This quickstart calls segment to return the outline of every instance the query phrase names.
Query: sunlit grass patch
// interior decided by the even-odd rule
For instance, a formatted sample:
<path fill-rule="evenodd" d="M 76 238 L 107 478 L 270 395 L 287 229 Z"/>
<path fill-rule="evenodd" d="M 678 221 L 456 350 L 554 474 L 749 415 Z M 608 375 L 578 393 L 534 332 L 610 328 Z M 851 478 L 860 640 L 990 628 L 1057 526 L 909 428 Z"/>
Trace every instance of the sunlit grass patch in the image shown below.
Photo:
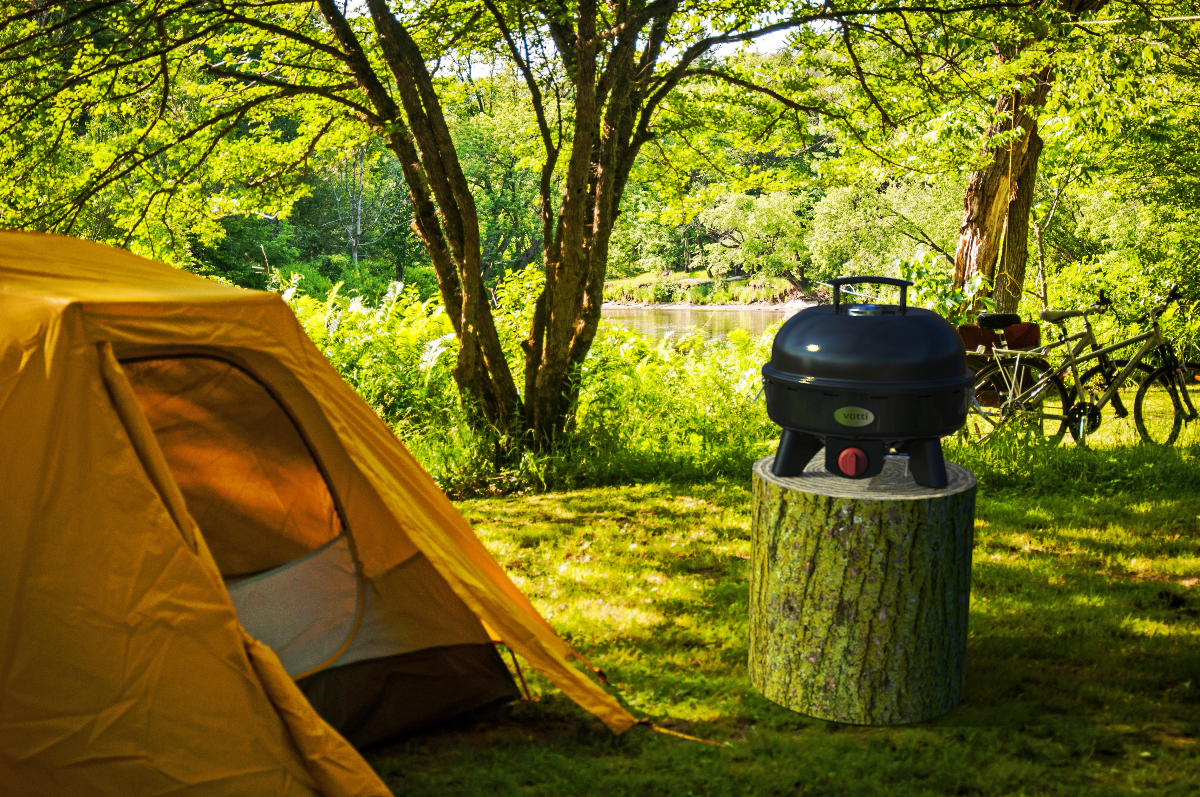
<path fill-rule="evenodd" d="M 460 506 L 490 550 L 564 637 L 601 669 L 631 710 L 659 724 L 726 744 L 717 749 L 636 729 L 615 738 L 545 681 L 524 669 L 540 702 L 511 704 L 486 717 L 376 751 L 372 759 L 398 794 L 661 795 L 853 794 L 876 795 L 1114 795 L 1143 791 L 1167 795 L 1200 793 L 1200 591 L 1187 573 L 1200 556 L 1200 496 L 1186 488 L 1071 494 L 1035 486 L 991 488 L 985 475 L 977 512 L 966 700 L 943 718 L 915 726 L 883 728 L 844 726 L 799 715 L 765 700 L 751 685 L 746 672 L 750 529 L 748 485 L 738 480 L 690 487 L 653 484 L 463 502 Z"/>

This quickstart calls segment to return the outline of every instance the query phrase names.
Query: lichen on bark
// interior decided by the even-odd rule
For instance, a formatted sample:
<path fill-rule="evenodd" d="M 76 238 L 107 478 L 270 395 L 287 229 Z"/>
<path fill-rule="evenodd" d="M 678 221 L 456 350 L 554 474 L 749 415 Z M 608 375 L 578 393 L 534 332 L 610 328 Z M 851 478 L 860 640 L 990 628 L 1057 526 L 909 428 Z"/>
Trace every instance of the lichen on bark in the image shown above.
<path fill-rule="evenodd" d="M 975 489 L 975 479 L 962 467 L 948 490 L 913 489 L 889 492 L 886 478 L 881 490 L 859 489 L 863 497 L 842 497 L 820 493 L 829 480 L 781 479 L 769 473 L 769 457 L 754 468 L 749 670 L 753 683 L 765 696 L 788 708 L 820 718 L 858 724 L 894 724 L 920 721 L 943 714 L 963 699 Z"/>

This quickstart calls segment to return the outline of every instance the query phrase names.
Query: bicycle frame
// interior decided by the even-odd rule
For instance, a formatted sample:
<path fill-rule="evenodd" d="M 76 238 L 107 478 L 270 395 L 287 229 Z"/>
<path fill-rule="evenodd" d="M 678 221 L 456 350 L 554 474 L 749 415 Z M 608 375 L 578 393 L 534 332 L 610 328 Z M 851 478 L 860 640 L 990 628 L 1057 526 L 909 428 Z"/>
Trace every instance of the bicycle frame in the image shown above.
<path fill-rule="evenodd" d="M 1126 365 L 1111 381 L 1096 403 L 1097 408 L 1105 406 L 1117 392 L 1124 381 L 1144 357 L 1163 343 L 1162 333 L 1155 324 L 1152 330 L 1108 346 L 1095 349 L 1082 357 L 1075 356 L 1089 344 L 1089 340 L 1094 344 L 1095 339 L 1089 325 L 1087 331 L 1068 336 L 1053 344 L 1031 350 L 1021 350 L 993 349 L 993 354 L 1011 356 L 1013 360 L 1013 372 L 1018 371 L 1022 356 L 1038 355 L 1074 340 L 1080 340 L 1079 344 L 1071 350 L 1067 362 L 1053 369 L 1032 387 L 1015 398 L 1014 402 L 1022 402 L 1036 395 L 1035 391 L 1042 389 L 1052 376 L 1061 378 L 1069 369 L 1078 380 L 1076 367 L 1080 364 L 1099 359 L 1113 352 L 1145 341 Z"/>
<path fill-rule="evenodd" d="M 1084 316 L 1085 328 L 1083 332 L 1071 334 L 1066 334 L 1057 341 L 1026 351 L 1033 353 L 1045 354 L 1055 349 L 1066 345 L 1074 341 L 1078 341 L 1077 345 L 1070 347 L 1060 371 L 1056 368 L 1054 372 L 1061 377 L 1069 365 L 1074 383 L 1078 384 L 1079 378 L 1076 366 L 1081 360 L 1078 355 L 1089 347 L 1094 351 L 1099 348 L 1089 320 Z M 999 352 L 1007 354 L 1015 350 L 1000 349 Z"/>
<path fill-rule="evenodd" d="M 1082 313 L 1084 332 L 1068 334 L 1062 321 L 1057 324 L 1062 334 L 1058 341 L 1039 347 L 1039 350 L 1046 352 L 1074 341 L 1079 343 L 1069 349 L 1063 364 L 1055 372 L 1061 377 L 1065 375 L 1067 366 L 1070 368 L 1072 384 L 1078 387 L 1081 383 L 1077 364 L 1096 358 L 1106 382 L 1114 383 L 1114 367 L 1107 357 L 1108 352 L 1136 343 L 1140 338 L 1136 337 L 1121 342 L 1107 349 L 1101 349 L 1092 328 L 1089 310 Z M 1089 346 L 1093 355 L 1079 357 Z M 1123 407 L 1117 406 L 1118 410 L 1123 413 Z"/>
<path fill-rule="evenodd" d="M 1086 357 L 1080 358 L 1076 362 L 1084 362 L 1098 358 L 1114 351 L 1128 347 L 1140 341 L 1145 341 L 1134 355 L 1110 382 L 1108 386 L 1095 403 L 1098 408 L 1106 405 L 1118 391 L 1128 377 L 1147 355 L 1163 344 L 1163 337 L 1156 322 L 1151 331 L 1137 335 L 1124 341 L 1101 348 Z M 1077 400 L 1082 401 L 1082 394 Z"/>

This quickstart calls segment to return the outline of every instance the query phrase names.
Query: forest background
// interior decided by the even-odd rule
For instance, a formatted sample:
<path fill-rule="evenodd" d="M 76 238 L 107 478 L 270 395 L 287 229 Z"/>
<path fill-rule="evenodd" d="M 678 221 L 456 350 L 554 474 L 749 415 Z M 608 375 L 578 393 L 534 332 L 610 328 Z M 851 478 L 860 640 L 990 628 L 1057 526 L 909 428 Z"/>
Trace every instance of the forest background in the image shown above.
<path fill-rule="evenodd" d="M 1022 312 L 1089 305 L 1102 287 L 1117 301 L 1103 333 L 1118 331 L 1176 284 L 1186 297 L 1166 323 L 1170 335 L 1196 352 L 1200 105 L 1197 7 L 1187 2 L 810 3 L 583 3 L 539 9 L 510 4 L 269 3 L 268 2 L 21 3 L 5 9 L 0 59 L 8 83 L 0 113 L 4 226 L 66 233 L 115 244 L 242 287 L 282 291 L 323 351 L 451 492 L 462 493 L 744 473 L 775 435 L 756 396 L 770 339 L 669 339 L 660 345 L 599 322 L 603 298 L 708 302 L 733 297 L 727 278 L 744 278 L 740 299 L 810 295 L 831 277 L 876 274 L 914 279 L 916 300 L 960 322 L 986 306 Z"/>

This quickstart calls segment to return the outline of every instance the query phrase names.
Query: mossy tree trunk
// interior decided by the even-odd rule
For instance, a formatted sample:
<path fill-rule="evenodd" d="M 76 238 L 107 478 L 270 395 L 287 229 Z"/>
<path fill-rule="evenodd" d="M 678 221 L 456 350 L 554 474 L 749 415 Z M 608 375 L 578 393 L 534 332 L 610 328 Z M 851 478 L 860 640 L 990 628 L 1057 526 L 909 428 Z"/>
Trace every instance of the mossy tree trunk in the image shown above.
<path fill-rule="evenodd" d="M 883 473 L 871 480 L 851 481 L 825 473 L 819 455 L 800 478 L 779 478 L 769 472 L 770 456 L 755 465 L 753 484 L 751 619 L 749 671 L 754 685 L 768 698 L 790 709 L 829 720 L 862 724 L 894 724 L 921 721 L 945 713 L 963 699 L 975 490 L 975 477 L 965 469 L 948 462 L 949 487 L 937 490 L 913 484 L 900 461 L 890 459 Z"/>

